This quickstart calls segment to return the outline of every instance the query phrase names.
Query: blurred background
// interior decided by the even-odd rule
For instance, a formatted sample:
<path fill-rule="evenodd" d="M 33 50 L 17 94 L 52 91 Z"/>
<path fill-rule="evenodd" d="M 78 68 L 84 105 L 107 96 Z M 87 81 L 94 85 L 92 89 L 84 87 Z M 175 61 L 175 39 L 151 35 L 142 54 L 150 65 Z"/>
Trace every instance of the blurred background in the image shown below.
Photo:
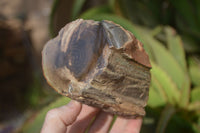
<path fill-rule="evenodd" d="M 67 104 L 71 100 L 57 94 L 52 88 L 48 86 L 43 76 L 41 68 L 41 52 L 44 45 L 49 39 L 56 36 L 61 28 L 67 23 L 79 18 L 98 20 L 109 20 L 114 21 L 133 33 L 143 44 L 151 60 L 152 68 L 151 72 L 152 76 L 148 105 L 146 109 L 147 114 L 144 118 L 141 133 L 156 133 L 200 133 L 200 0 L 1 0 L 0 3 L 0 133 L 39 133 L 42 126 L 46 112 L 52 108 Z"/>

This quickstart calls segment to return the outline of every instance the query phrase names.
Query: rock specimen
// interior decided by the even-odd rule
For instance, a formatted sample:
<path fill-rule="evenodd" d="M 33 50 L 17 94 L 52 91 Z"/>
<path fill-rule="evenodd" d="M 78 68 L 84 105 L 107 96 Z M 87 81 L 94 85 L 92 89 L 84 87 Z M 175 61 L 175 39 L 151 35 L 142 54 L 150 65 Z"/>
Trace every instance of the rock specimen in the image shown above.
<path fill-rule="evenodd" d="M 133 118 L 137 116 L 144 116 L 145 112 L 144 108 L 147 103 L 151 76 L 150 71 L 151 67 L 148 56 L 145 52 L 141 43 L 135 38 L 133 34 L 123 28 L 119 25 L 107 20 L 98 22 L 98 21 L 79 19 L 68 24 L 60 31 L 58 36 L 47 43 L 44 48 L 42 53 L 43 69 L 44 75 L 47 81 L 58 93 L 88 105 L 98 107 L 107 112 L 129 118 Z"/>

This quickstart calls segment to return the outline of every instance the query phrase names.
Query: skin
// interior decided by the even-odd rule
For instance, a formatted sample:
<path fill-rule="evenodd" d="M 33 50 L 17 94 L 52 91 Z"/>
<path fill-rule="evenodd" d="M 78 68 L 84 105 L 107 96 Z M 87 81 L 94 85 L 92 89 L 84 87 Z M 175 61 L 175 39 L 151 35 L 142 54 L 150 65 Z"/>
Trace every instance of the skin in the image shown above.
<path fill-rule="evenodd" d="M 110 128 L 110 123 L 111 125 L 113 119 L 113 115 L 107 113 L 99 110 L 99 109 L 85 105 L 75 101 L 71 101 L 69 104 L 61 107 L 50 110 L 47 114 L 42 128 L 41 133 L 84 133 L 87 129 L 89 127 L 88 133 L 123 133 L 121 132 L 128 133 L 139 133 L 142 124 L 142 120 L 141 118 L 133 119 L 126 119 L 121 117 L 117 117 L 117 118 L 111 129 Z M 96 118 L 93 120 L 94 116 Z"/>

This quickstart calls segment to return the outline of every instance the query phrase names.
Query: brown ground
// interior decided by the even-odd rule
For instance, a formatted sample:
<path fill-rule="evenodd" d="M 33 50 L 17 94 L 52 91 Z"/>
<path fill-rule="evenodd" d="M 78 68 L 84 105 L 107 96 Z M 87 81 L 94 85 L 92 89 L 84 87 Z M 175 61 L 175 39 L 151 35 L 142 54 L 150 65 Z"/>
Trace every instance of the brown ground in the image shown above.
<path fill-rule="evenodd" d="M 28 101 L 26 101 L 25 93 L 29 92 L 30 85 L 33 81 L 33 73 L 38 70 L 41 74 L 40 66 L 40 62 L 41 51 L 44 45 L 49 38 L 49 33 L 48 29 L 49 17 L 52 1 L 53 0 L 0 0 L 0 132 L 15 132 L 23 123 L 25 119 L 25 115 L 24 110 L 28 105 Z"/>

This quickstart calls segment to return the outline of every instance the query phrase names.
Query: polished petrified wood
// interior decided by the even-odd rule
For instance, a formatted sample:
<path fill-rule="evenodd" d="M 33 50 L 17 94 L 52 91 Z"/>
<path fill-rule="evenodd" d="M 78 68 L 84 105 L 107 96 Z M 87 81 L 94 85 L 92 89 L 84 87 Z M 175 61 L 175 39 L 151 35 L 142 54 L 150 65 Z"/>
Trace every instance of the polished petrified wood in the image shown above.
<path fill-rule="evenodd" d="M 130 118 L 138 116 L 144 116 L 145 112 L 144 108 L 147 103 L 151 76 L 150 75 L 150 69 L 151 67 L 148 56 L 145 52 L 141 43 L 135 38 L 133 34 L 123 28 L 119 25 L 107 20 L 98 22 L 98 21 L 79 19 L 68 24 L 60 31 L 58 36 L 47 43 L 44 48 L 42 54 L 42 60 L 44 75 L 47 81 L 58 93 L 91 106 L 99 107 L 105 111 L 125 117 Z"/>

